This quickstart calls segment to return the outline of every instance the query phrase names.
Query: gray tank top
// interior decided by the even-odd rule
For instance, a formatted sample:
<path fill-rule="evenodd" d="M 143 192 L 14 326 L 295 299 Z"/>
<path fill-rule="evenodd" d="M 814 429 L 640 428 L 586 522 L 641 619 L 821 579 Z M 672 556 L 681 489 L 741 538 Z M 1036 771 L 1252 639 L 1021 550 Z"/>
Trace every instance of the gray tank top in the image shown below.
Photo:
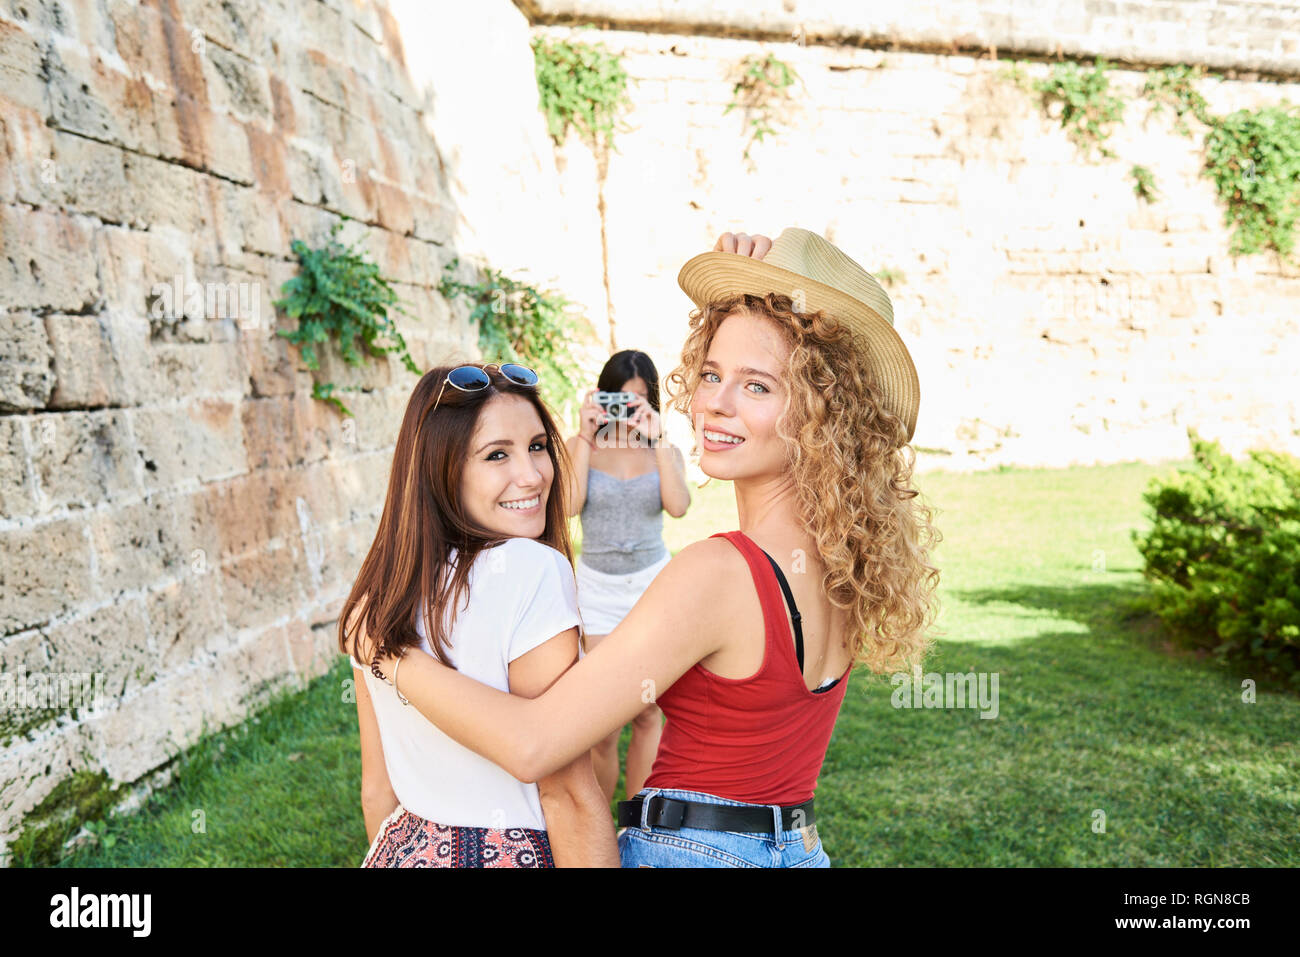
<path fill-rule="evenodd" d="M 668 556 L 669 552 L 662 539 L 662 506 L 658 469 L 626 480 L 616 478 L 594 468 L 589 468 L 586 498 L 580 516 L 583 537 L 581 559 L 592 568 L 602 573 L 627 575 L 646 568 Z"/>

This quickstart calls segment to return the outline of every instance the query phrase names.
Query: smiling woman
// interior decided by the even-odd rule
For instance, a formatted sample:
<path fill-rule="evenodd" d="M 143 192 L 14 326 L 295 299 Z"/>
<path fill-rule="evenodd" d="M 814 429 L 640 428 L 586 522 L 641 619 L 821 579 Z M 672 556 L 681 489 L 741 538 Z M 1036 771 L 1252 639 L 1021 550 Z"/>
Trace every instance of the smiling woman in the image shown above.
<path fill-rule="evenodd" d="M 545 531 L 547 519 L 545 507 L 556 473 L 549 446 L 551 438 L 541 426 L 540 418 L 526 398 L 503 394 L 483 408 L 471 445 L 475 448 L 465 464 L 461 480 L 461 497 L 469 517 L 483 527 L 490 528 L 505 520 L 512 535 L 538 539 Z"/>
<path fill-rule="evenodd" d="M 384 693 L 384 677 L 367 667 L 380 654 L 421 651 L 491 687 L 527 698 L 539 694 L 576 660 L 580 625 L 562 484 L 554 481 L 565 455 L 556 424 L 538 395 L 532 370 L 510 365 L 431 369 L 414 388 L 395 447 L 386 500 L 375 539 L 340 616 L 340 649 L 353 656 L 362 758 L 361 801 L 371 847 L 364 866 L 608 866 L 618 862 L 612 826 L 587 753 L 533 783 L 519 781 L 497 765 L 453 741 L 419 715 L 405 697 Z"/>

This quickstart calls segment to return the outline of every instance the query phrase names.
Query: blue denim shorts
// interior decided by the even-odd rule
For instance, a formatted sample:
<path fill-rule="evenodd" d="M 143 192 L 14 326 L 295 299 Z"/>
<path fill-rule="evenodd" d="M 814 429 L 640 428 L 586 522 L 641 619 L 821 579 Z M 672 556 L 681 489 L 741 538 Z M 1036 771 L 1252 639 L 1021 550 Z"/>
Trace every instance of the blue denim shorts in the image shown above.
<path fill-rule="evenodd" d="M 643 799 L 641 825 L 627 828 L 618 839 L 622 867 L 830 867 L 830 862 L 814 826 L 802 829 L 779 831 L 779 806 L 752 805 L 697 791 L 647 788 L 640 791 L 637 796 Z M 775 808 L 772 831 L 760 833 L 709 830 L 689 827 L 675 828 L 646 826 L 648 799 L 657 796 L 726 806 Z"/>

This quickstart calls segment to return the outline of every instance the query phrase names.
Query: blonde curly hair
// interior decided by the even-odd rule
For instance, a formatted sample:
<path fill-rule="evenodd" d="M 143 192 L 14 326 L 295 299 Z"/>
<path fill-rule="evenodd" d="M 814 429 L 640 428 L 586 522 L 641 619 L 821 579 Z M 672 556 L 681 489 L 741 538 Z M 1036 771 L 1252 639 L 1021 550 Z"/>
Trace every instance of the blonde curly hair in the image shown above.
<path fill-rule="evenodd" d="M 907 441 L 906 423 L 885 408 L 875 378 L 863 360 L 867 348 L 849 327 L 822 312 L 798 313 L 790 296 L 742 294 L 710 302 L 692 312 L 680 364 L 665 378 L 669 406 L 691 418 L 690 404 L 712 341 L 723 320 L 735 313 L 748 313 L 768 320 L 790 347 L 790 362 L 782 378 L 788 397 L 775 429 L 787 448 L 801 522 L 814 538 L 825 569 L 822 586 L 834 606 L 848 611 L 853 659 L 878 674 L 920 665 L 933 647 L 929 629 L 938 613 L 937 588 L 940 570 L 929 562 L 932 550 L 943 537 L 932 522 L 936 510 L 919 500 L 920 492 L 910 486 L 916 454 Z"/>

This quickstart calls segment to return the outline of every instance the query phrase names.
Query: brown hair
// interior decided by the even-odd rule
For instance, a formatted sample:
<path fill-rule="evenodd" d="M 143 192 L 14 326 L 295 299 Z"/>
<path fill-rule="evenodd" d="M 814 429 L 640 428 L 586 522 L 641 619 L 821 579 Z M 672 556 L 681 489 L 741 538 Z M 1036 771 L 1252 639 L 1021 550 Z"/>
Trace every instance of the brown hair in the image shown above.
<path fill-rule="evenodd" d="M 413 389 L 396 442 L 384 507 L 374 539 L 339 617 L 339 648 L 346 654 L 358 626 L 364 625 L 367 648 L 356 653 L 400 655 L 405 647 L 418 647 L 417 614 L 421 601 L 432 653 L 448 667 L 449 638 L 473 562 L 480 552 L 508 538 L 474 522 L 464 508 L 459 491 L 471 439 L 484 405 L 498 394 L 519 395 L 532 403 L 542 422 L 555 475 L 546 502 L 546 526 L 539 540 L 573 560 L 564 500 L 571 466 L 557 423 L 534 387 L 521 386 L 504 377 L 497 368 L 487 369 L 491 384 L 483 390 L 466 392 L 444 383 L 453 366 L 442 366 L 429 370 Z M 447 576 L 453 546 L 459 551 L 451 574 Z M 444 630 L 444 615 L 449 605 L 452 614 Z"/>
<path fill-rule="evenodd" d="M 853 658 L 878 673 L 919 665 L 932 646 L 927 631 L 939 611 L 935 595 L 940 571 L 929 562 L 930 551 L 943 538 L 932 523 L 933 509 L 916 500 L 920 493 L 910 486 L 915 457 L 903 421 L 884 407 L 876 381 L 864 359 L 868 349 L 848 326 L 821 312 L 797 313 L 789 296 L 772 293 L 766 295 L 744 294 L 710 302 L 690 314 L 690 328 L 679 365 L 666 378 L 670 407 L 690 417 L 690 405 L 710 344 L 723 320 L 734 313 L 748 313 L 768 320 L 792 349 L 788 366 L 782 377 L 788 399 L 775 429 L 787 448 L 802 526 L 813 535 L 825 570 L 822 586 L 834 606 L 848 611 Z"/>

